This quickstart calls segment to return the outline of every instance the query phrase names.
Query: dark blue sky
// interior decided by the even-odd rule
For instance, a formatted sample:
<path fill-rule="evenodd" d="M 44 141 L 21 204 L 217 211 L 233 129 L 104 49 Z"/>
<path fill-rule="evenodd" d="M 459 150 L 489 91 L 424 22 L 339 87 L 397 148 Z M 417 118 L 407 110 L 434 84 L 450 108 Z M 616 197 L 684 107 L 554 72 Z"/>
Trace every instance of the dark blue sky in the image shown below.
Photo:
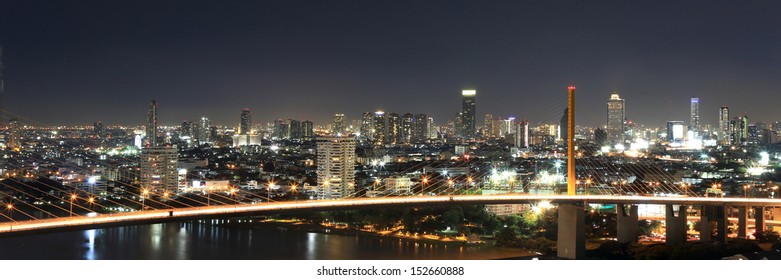
<path fill-rule="evenodd" d="M 254 122 L 266 122 L 278 118 L 310 119 L 320 123 L 339 111 L 354 119 L 364 111 L 419 112 L 431 114 L 438 123 L 451 119 L 460 108 L 460 89 L 477 88 L 478 124 L 486 113 L 545 121 L 557 121 L 565 106 L 566 85 L 573 82 L 578 88 L 578 122 L 588 125 L 605 125 L 606 101 L 611 91 L 619 90 L 627 101 L 627 117 L 637 122 L 659 127 L 668 120 L 688 120 L 688 98 L 700 96 L 702 122 L 715 124 L 719 105 L 729 105 L 733 114 L 747 112 L 753 121 L 780 121 L 781 35 L 781 1 L 290 1 L 24 1 L 0 0 L 0 45 L 4 46 L 6 87 L 5 110 L 43 124 L 87 124 L 100 120 L 107 124 L 142 124 L 150 99 L 158 99 L 161 124 L 173 124 L 207 115 L 220 124 L 238 125 L 241 108 L 252 108 Z"/>

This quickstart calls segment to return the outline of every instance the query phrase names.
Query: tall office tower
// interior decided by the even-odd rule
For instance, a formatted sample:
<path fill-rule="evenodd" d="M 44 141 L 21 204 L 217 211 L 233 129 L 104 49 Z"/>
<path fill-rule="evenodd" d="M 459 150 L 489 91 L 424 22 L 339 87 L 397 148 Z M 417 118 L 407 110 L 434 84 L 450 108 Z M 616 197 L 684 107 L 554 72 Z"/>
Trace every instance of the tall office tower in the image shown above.
<path fill-rule="evenodd" d="M 148 147 L 157 147 L 157 124 L 158 126 L 157 117 L 157 104 L 156 100 L 152 100 L 150 104 L 147 116 L 146 133 L 146 138 L 145 145 Z"/>
<path fill-rule="evenodd" d="M 694 133 L 695 137 L 700 134 L 701 128 L 700 128 L 699 105 L 699 98 L 695 97 L 694 97 L 690 99 L 690 114 L 689 131 L 695 132 Z"/>
<path fill-rule="evenodd" d="M 685 135 L 684 129 L 684 125 L 683 121 L 668 121 L 667 126 L 667 141 L 674 144 L 683 144 Z"/>
<path fill-rule="evenodd" d="M 313 128 L 313 122 L 308 120 L 301 122 L 301 131 L 303 140 L 310 140 L 314 137 Z"/>
<path fill-rule="evenodd" d="M 394 145 L 398 144 L 398 140 L 400 135 L 400 128 L 401 124 L 399 115 L 396 113 L 391 113 L 387 115 L 386 122 L 387 127 L 386 130 L 387 134 L 386 138 L 386 143 L 389 144 Z"/>
<path fill-rule="evenodd" d="M 183 137 L 192 137 L 192 122 L 185 121 L 181 123 L 180 130 L 180 138 Z"/>
<path fill-rule="evenodd" d="M 13 149 L 21 149 L 21 126 L 18 120 L 14 118 L 9 118 L 9 124 L 7 128 L 8 132 L 6 146 Z"/>
<path fill-rule="evenodd" d="M 199 128 L 199 134 L 200 132 L 199 138 L 200 144 L 208 143 L 212 143 L 213 139 L 211 137 L 211 126 L 210 121 L 207 117 L 203 117 L 202 116 L 201 121 Z"/>
<path fill-rule="evenodd" d="M 736 117 L 730 121 L 730 140 L 733 145 L 747 145 L 748 129 L 748 118 L 744 113 L 744 117 Z"/>
<path fill-rule="evenodd" d="M 175 145 L 170 147 L 147 147 L 142 149 L 140 166 L 141 170 L 141 187 L 151 192 L 157 192 L 161 195 L 166 192 L 173 194 L 177 192 L 178 180 L 178 150 Z"/>
<path fill-rule="evenodd" d="M 413 114 L 409 113 L 405 113 L 401 118 L 401 125 L 400 129 L 399 142 L 404 144 L 408 144 L 412 143 L 413 131 L 413 127 L 415 123 L 416 119 L 414 118 Z"/>
<path fill-rule="evenodd" d="M 428 117 L 427 125 L 428 133 L 427 139 L 437 139 L 438 137 L 439 129 L 435 127 L 433 117 Z"/>
<path fill-rule="evenodd" d="M 559 133 L 557 138 L 565 142 L 568 140 L 568 108 L 565 108 L 562 118 L 560 120 L 559 129 Z"/>
<path fill-rule="evenodd" d="M 459 111 L 456 115 L 456 116 L 452 125 L 452 129 L 451 129 L 455 134 L 455 136 L 459 137 L 463 137 L 464 133 L 465 134 L 463 122 L 463 117 L 464 113 Z"/>
<path fill-rule="evenodd" d="M 288 120 L 289 130 L 289 138 L 292 139 L 297 140 L 301 140 L 302 138 L 302 131 L 301 122 L 297 120 L 291 119 Z"/>
<path fill-rule="evenodd" d="M 725 145 L 732 145 L 730 134 L 730 127 L 729 110 L 727 106 L 722 106 L 719 110 L 719 140 L 720 144 Z"/>
<path fill-rule="evenodd" d="M 277 119 L 274 123 L 272 137 L 276 139 L 288 139 L 290 135 L 289 136 L 290 129 L 289 124 L 283 119 Z"/>
<path fill-rule="evenodd" d="M 610 99 L 607 102 L 607 125 L 608 141 L 610 145 L 623 144 L 625 132 L 625 103 L 623 99 L 621 99 L 618 92 L 614 91 L 611 95 Z"/>
<path fill-rule="evenodd" d="M 360 128 L 360 132 L 361 136 L 365 139 L 372 140 L 373 138 L 373 125 L 372 127 L 373 119 L 373 114 L 370 112 L 364 112 L 362 115 L 361 123 Z"/>
<path fill-rule="evenodd" d="M 414 116 L 412 132 L 411 142 L 417 144 L 425 143 L 428 138 L 430 134 L 429 129 L 430 131 L 429 124 L 429 119 L 426 114 L 417 114 Z"/>
<path fill-rule="evenodd" d="M 248 108 L 244 108 L 241 113 L 240 125 L 239 130 L 239 134 L 248 135 L 250 134 L 251 128 L 251 113 L 249 109 Z"/>
<path fill-rule="evenodd" d="M 485 114 L 484 125 L 484 133 L 483 137 L 490 138 L 495 136 L 495 133 L 494 118 L 492 114 Z"/>
<path fill-rule="evenodd" d="M 3 111 L 4 85 L 3 69 L 4 67 L 2 61 L 3 48 L 0 45 L 0 129 L 2 129 L 5 125 L 5 124 L 3 120 Z"/>
<path fill-rule="evenodd" d="M 476 117 L 476 107 L 475 103 L 476 97 L 476 90 L 462 90 L 462 96 L 463 100 L 462 109 L 461 122 L 463 134 L 462 136 L 467 139 L 474 138 L 476 133 L 475 123 Z"/>
<path fill-rule="evenodd" d="M 347 122 L 344 114 L 340 114 L 336 113 L 338 114 L 334 114 L 332 124 L 332 129 L 331 133 L 334 135 L 341 135 L 339 134 L 345 135 L 347 131 Z"/>
<path fill-rule="evenodd" d="M 356 142 L 354 137 L 350 136 L 342 137 L 331 136 L 329 137 L 318 137 L 316 141 L 317 143 L 317 195 L 319 199 L 333 199 L 347 197 L 354 193 L 355 175 L 355 148 Z"/>
<path fill-rule="evenodd" d="M 386 117 L 384 111 L 378 111 L 374 113 L 373 122 L 373 141 L 374 145 L 381 146 L 385 144 L 386 132 Z"/>
<path fill-rule="evenodd" d="M 529 124 L 528 120 L 524 120 L 515 124 L 516 128 L 515 129 L 515 139 L 514 143 L 516 148 L 529 148 Z"/>

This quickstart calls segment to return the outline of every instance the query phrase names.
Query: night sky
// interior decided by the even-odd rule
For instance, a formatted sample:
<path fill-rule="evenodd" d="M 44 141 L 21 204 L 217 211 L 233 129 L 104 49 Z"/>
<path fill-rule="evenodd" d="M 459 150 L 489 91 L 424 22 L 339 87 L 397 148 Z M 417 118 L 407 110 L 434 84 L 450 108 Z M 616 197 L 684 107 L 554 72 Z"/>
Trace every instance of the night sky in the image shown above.
<path fill-rule="evenodd" d="M 39 124 L 143 124 L 149 101 L 157 99 L 161 124 L 176 124 L 206 115 L 219 124 L 238 125 L 241 108 L 251 108 L 254 122 L 270 122 L 277 118 L 309 119 L 321 124 L 339 111 L 356 120 L 365 111 L 428 113 L 440 124 L 453 117 L 461 108 L 460 89 L 476 88 L 478 121 L 482 125 L 484 113 L 530 119 L 533 123 L 558 121 L 566 104 L 566 88 L 571 82 L 578 87 L 578 123 L 593 126 L 605 124 L 608 94 L 617 89 L 626 100 L 627 117 L 638 123 L 662 127 L 667 120 L 688 121 L 689 97 L 700 96 L 701 123 L 716 125 L 718 106 L 729 105 L 733 116 L 746 111 L 752 121 L 780 121 L 781 79 L 781 1 L 766 1 L 373 1 L 28 1 L 0 0 L 0 43 L 4 48 L 6 91 L 4 110 Z"/>

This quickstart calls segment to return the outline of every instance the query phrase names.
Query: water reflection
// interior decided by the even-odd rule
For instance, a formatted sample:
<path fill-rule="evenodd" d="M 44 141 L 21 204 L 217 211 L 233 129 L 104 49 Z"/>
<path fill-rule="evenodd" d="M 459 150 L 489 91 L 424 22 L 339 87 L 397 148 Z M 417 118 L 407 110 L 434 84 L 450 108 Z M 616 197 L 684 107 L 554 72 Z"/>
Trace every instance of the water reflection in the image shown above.
<path fill-rule="evenodd" d="M 257 260 L 280 259 L 350 259 L 354 260 L 375 259 L 485 259 L 510 257 L 520 255 L 514 252 L 508 253 L 492 248 L 434 245 L 396 238 L 381 238 L 362 236 L 344 236 L 269 228 L 255 229 L 226 227 L 215 221 L 176 223 L 130 226 L 102 229 L 4 238 L 0 238 L 0 259 L 191 259 L 213 260 L 220 259 L 253 259 Z"/>

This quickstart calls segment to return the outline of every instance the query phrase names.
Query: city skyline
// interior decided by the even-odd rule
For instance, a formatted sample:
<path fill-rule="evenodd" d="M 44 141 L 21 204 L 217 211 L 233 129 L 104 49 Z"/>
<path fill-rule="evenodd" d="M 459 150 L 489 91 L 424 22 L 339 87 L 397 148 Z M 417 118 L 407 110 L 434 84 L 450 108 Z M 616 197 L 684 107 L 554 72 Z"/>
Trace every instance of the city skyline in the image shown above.
<path fill-rule="evenodd" d="M 80 5 L 69 3 L 3 3 L 0 23 L 16 27 L 0 30 L 0 44 L 4 46 L 5 110 L 44 125 L 90 124 L 98 120 L 106 124 L 140 125 L 145 121 L 138 113 L 153 99 L 160 103 L 160 123 L 172 125 L 207 115 L 214 123 L 236 125 L 236 112 L 246 107 L 255 110 L 254 119 L 270 121 L 279 118 L 307 119 L 326 124 L 334 113 L 344 113 L 348 119 L 356 119 L 365 111 L 424 112 L 442 124 L 460 111 L 458 91 L 475 88 L 480 94 L 476 113 L 555 122 L 559 114 L 537 118 L 529 113 L 542 104 L 557 104 L 566 97 L 561 85 L 578 85 L 578 124 L 595 127 L 604 125 L 604 99 L 617 90 L 627 102 L 627 119 L 661 128 L 669 120 L 688 120 L 687 100 L 692 96 L 700 97 L 701 124 L 717 125 L 719 106 L 728 106 L 734 112 L 746 112 L 756 121 L 770 122 L 780 119 L 773 109 L 774 81 L 780 72 L 776 50 L 781 42 L 774 34 L 772 9 L 756 4 L 734 6 L 727 2 L 713 2 L 704 8 L 694 1 L 646 4 L 615 2 L 586 4 L 576 1 L 557 1 L 553 3 L 399 2 L 381 8 L 361 2 L 236 3 L 232 4 L 173 2 L 155 3 L 156 12 L 143 13 L 153 2 L 88 3 Z M 654 108 L 667 107 L 670 113 L 660 117 Z M 729 12 L 734 21 L 725 22 L 720 15 Z"/>

